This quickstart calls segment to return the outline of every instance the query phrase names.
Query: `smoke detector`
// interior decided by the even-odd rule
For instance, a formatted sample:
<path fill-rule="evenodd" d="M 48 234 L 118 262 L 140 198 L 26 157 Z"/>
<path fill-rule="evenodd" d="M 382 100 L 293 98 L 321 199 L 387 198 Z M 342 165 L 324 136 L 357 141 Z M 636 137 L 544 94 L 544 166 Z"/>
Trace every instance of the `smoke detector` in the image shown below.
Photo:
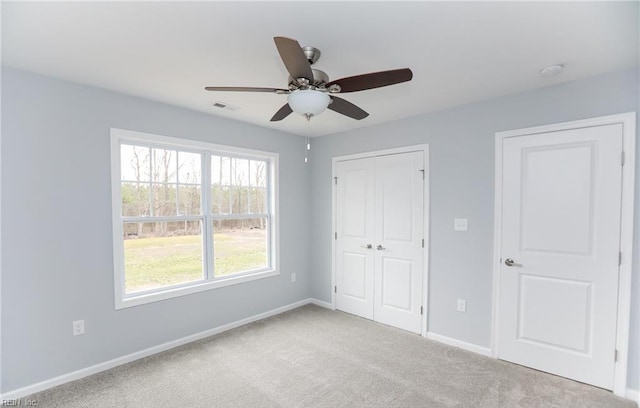
<path fill-rule="evenodd" d="M 545 78 L 557 76 L 559 74 L 560 74 L 564 67 L 564 65 L 560 64 L 553 64 L 544 67 L 540 69 L 540 75 Z"/>

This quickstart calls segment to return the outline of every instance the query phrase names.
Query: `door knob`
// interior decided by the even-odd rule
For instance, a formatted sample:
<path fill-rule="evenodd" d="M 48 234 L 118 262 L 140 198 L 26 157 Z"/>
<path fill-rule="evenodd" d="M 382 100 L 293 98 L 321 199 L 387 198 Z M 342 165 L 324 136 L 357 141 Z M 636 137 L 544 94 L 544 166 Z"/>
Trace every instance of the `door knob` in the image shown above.
<path fill-rule="evenodd" d="M 365 247 L 364 245 L 360 247 L 363 247 L 361 248 L 372 249 L 372 244 L 367 244 Z"/>
<path fill-rule="evenodd" d="M 513 266 L 521 267 L 523 265 L 514 262 L 514 260 L 510 258 L 506 258 L 504 262 L 506 266 L 512 267 Z"/>
<path fill-rule="evenodd" d="M 380 250 L 384 250 L 387 248 L 382 247 L 382 245 L 379 245 L 375 248 L 380 251 Z"/>

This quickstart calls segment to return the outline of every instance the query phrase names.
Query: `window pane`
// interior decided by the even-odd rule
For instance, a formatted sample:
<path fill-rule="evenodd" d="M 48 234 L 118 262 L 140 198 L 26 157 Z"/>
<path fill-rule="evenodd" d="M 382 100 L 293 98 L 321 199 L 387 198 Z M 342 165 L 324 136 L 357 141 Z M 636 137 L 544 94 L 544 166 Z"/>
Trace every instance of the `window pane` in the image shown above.
<path fill-rule="evenodd" d="M 201 190 L 200 186 L 192 185 L 178 185 L 178 192 L 179 215 L 199 215 L 201 212 Z"/>
<path fill-rule="evenodd" d="M 211 158 L 211 181 L 213 185 L 220 184 L 221 182 L 221 158 L 220 156 L 212 155 Z"/>
<path fill-rule="evenodd" d="M 249 198 L 251 211 L 253 213 L 267 213 L 267 188 L 258 188 L 252 187 L 249 192 L 250 196 Z"/>
<path fill-rule="evenodd" d="M 267 162 L 263 161 L 211 155 L 211 162 L 211 190 L 212 214 L 251 214 L 258 213 L 262 214 L 267 212 L 266 178 Z"/>
<path fill-rule="evenodd" d="M 231 159 L 228 157 L 220 157 L 219 166 L 219 170 L 220 174 L 219 179 L 219 183 L 222 185 L 231 185 L 231 171 L 230 173 Z"/>
<path fill-rule="evenodd" d="M 230 196 L 231 194 L 230 187 L 214 185 L 212 188 L 212 214 L 230 214 Z"/>
<path fill-rule="evenodd" d="M 121 185 L 122 213 L 123 216 L 145 216 L 149 215 L 149 184 L 144 184 L 128 182 L 123 182 Z"/>
<path fill-rule="evenodd" d="M 177 215 L 176 198 L 177 186 L 174 184 L 154 184 L 151 185 L 152 191 L 152 216 L 170 216 Z"/>
<path fill-rule="evenodd" d="M 266 162 L 262 161 L 256 161 L 252 160 L 250 164 L 250 186 L 266 187 L 266 168 L 267 170 Z"/>
<path fill-rule="evenodd" d="M 200 221 L 181 221 L 174 222 L 124 223 L 125 285 L 125 292 L 130 293 L 180 284 L 204 279 L 202 260 L 202 246 L 201 225 Z"/>
<path fill-rule="evenodd" d="M 150 149 L 147 147 L 134 146 L 122 144 L 121 147 L 121 155 L 120 159 L 121 163 L 121 180 L 134 181 L 150 181 Z"/>
<path fill-rule="evenodd" d="M 268 245 L 268 227 L 266 218 L 257 218 L 255 219 L 217 220 L 213 220 L 213 251 L 215 276 L 223 276 L 268 267 L 267 249 Z"/>
<path fill-rule="evenodd" d="M 176 161 L 177 159 L 177 152 L 173 150 L 157 149 L 151 149 L 152 163 L 152 181 L 164 183 L 175 183 L 177 175 Z"/>
<path fill-rule="evenodd" d="M 233 184 L 236 186 L 247 186 L 249 182 L 249 160 L 243 159 L 232 159 L 232 166 L 234 179 L 233 180 Z"/>
<path fill-rule="evenodd" d="M 201 155 L 196 153 L 178 152 L 178 183 L 184 183 L 199 184 L 201 181 Z"/>
<path fill-rule="evenodd" d="M 247 191 L 248 187 L 236 186 L 230 188 L 231 200 L 231 214 L 248 214 L 248 208 Z"/>

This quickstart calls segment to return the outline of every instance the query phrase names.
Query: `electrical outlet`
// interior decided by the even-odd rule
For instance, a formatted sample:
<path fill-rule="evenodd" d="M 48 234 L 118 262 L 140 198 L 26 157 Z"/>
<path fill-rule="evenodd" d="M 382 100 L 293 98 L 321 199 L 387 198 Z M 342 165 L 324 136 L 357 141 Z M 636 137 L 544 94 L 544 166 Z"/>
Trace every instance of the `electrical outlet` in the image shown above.
<path fill-rule="evenodd" d="M 292 273 L 291 276 L 291 282 L 296 282 L 296 273 Z"/>
<path fill-rule="evenodd" d="M 455 218 L 454 221 L 454 230 L 457 231 L 468 231 L 468 219 L 464 218 Z"/>
<path fill-rule="evenodd" d="M 72 326 L 73 324 L 73 335 L 76 336 L 84 334 L 85 330 L 84 324 L 84 320 L 76 320 L 78 321 L 73 321 Z"/>
<path fill-rule="evenodd" d="M 466 312 L 466 300 L 462 299 L 458 299 L 457 302 L 457 311 L 462 312 Z"/>

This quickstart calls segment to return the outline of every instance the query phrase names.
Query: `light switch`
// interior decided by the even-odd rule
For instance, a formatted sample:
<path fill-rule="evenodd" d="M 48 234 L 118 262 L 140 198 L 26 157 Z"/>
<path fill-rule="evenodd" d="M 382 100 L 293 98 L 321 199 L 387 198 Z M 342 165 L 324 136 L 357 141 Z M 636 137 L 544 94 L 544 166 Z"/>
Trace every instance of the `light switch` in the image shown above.
<path fill-rule="evenodd" d="M 455 218 L 454 221 L 454 230 L 457 231 L 467 231 L 468 229 L 468 219 L 464 218 Z"/>

